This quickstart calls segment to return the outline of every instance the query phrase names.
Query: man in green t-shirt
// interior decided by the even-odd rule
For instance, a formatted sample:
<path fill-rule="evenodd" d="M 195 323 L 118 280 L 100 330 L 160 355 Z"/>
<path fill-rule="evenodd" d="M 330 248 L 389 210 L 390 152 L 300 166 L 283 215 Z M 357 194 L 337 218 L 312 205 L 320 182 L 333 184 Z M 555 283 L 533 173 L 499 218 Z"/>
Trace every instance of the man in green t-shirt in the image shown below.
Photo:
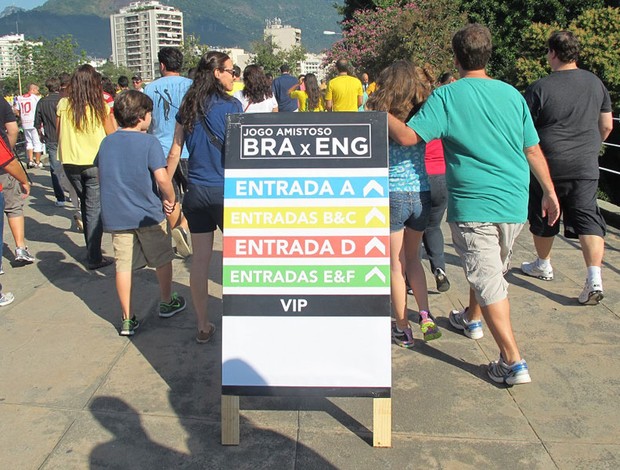
<path fill-rule="evenodd" d="M 470 288 L 469 307 L 462 311 L 452 310 L 449 318 L 451 325 L 474 340 L 483 337 L 481 317 L 485 320 L 500 350 L 500 358 L 488 365 L 488 375 L 493 381 L 511 385 L 531 382 L 527 364 L 520 354 L 511 325 L 507 286 L 504 275 L 508 268 L 512 246 L 526 219 L 530 170 L 538 179 L 544 191 L 542 210 L 552 224 L 559 216 L 559 207 L 549 173 L 527 105 L 516 89 L 487 75 L 485 69 L 492 51 L 491 36 L 487 27 L 471 23 L 457 32 L 452 39 L 452 46 L 461 79 L 434 91 L 418 113 L 406 124 L 389 115 L 389 136 L 401 145 L 414 145 L 422 140 L 443 139 L 446 164 L 446 180 L 449 192 L 448 217 L 455 247 L 461 259 Z"/>

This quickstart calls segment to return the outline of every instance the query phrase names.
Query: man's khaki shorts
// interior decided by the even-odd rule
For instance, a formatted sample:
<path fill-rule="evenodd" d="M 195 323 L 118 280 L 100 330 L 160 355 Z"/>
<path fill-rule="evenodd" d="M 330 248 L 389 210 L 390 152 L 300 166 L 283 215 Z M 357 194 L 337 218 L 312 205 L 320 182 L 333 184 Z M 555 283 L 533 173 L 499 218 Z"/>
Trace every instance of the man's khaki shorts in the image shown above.
<path fill-rule="evenodd" d="M 25 200 L 22 196 L 21 186 L 15 178 L 8 174 L 0 175 L 0 185 L 2 183 L 5 200 L 5 205 L 4 212 L 8 218 L 13 218 L 23 216 Z"/>
<path fill-rule="evenodd" d="M 167 230 L 167 221 L 164 219 L 160 224 L 136 229 L 117 231 L 112 232 L 113 245 L 117 272 L 125 272 L 140 269 L 146 266 L 158 268 L 172 261 L 174 254 L 172 247 L 170 235 Z"/>
<path fill-rule="evenodd" d="M 484 307 L 503 300 L 507 297 L 508 282 L 503 278 L 509 267 L 514 242 L 522 229 L 524 224 L 508 223 L 481 223 L 475 222 L 457 223 L 451 222 L 450 226 L 455 249 L 460 257 L 465 274 L 479 304 Z"/>

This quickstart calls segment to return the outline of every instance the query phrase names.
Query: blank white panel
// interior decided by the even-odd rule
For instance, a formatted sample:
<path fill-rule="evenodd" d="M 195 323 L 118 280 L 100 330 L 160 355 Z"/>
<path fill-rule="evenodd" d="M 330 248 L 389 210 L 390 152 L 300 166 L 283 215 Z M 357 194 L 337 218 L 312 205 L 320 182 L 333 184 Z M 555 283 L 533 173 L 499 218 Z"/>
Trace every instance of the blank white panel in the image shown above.
<path fill-rule="evenodd" d="M 271 317 L 223 316 L 222 386 L 342 387 L 391 387 L 391 351 L 390 316 L 380 317 Z"/>

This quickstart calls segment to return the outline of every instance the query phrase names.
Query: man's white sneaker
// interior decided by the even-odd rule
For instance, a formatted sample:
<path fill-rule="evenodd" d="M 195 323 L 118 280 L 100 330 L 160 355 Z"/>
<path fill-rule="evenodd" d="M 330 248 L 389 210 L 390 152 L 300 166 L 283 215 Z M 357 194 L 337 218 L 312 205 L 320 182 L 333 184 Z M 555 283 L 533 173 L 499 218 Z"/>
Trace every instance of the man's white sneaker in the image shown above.
<path fill-rule="evenodd" d="M 484 335 L 482 326 L 482 322 L 478 320 L 474 321 L 470 321 L 466 319 L 468 308 L 467 306 L 464 310 L 452 310 L 449 314 L 449 323 L 456 329 L 462 331 L 465 336 L 475 340 L 481 339 Z"/>
<path fill-rule="evenodd" d="M 522 263 L 521 268 L 522 272 L 527 275 L 538 278 L 542 280 L 549 281 L 553 280 L 554 276 L 553 273 L 553 269 L 550 264 L 548 268 L 541 268 L 539 264 L 539 260 L 538 259 L 532 262 L 526 262 Z"/>
<path fill-rule="evenodd" d="M 583 289 L 578 298 L 579 303 L 583 305 L 596 305 L 604 298 L 603 289 L 602 283 L 598 282 L 592 282 L 586 281 L 585 285 Z"/>

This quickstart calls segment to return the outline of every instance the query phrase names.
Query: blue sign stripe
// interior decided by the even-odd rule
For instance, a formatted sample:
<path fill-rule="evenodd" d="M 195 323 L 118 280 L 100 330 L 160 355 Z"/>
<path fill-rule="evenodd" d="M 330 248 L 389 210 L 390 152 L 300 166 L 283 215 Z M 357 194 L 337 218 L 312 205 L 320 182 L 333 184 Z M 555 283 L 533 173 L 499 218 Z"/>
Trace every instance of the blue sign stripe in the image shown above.
<path fill-rule="evenodd" d="M 225 199 L 275 199 L 286 198 L 317 199 L 386 198 L 389 194 L 387 178 L 381 177 L 374 178 L 370 177 L 323 177 L 313 178 L 309 177 L 239 178 L 230 177 L 225 179 Z"/>

